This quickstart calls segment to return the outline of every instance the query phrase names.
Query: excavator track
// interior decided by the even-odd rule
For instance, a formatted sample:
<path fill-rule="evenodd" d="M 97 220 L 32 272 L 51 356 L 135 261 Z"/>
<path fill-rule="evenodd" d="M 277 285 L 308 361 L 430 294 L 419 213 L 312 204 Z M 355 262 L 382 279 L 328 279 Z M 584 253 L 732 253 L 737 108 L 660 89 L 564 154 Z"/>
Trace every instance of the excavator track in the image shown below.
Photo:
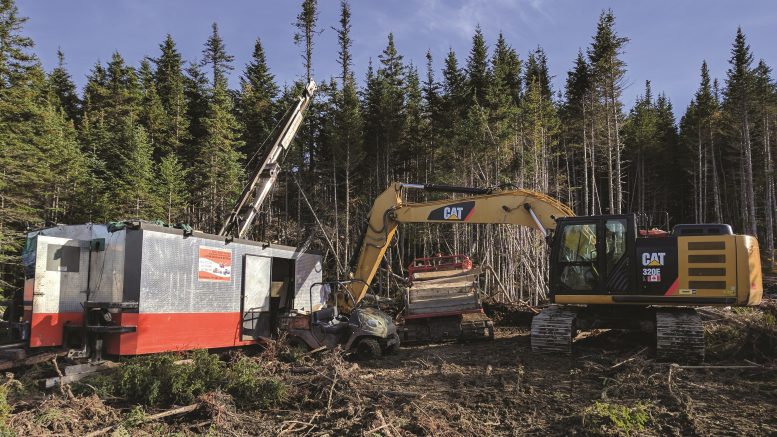
<path fill-rule="evenodd" d="M 546 308 L 533 318 L 531 329 L 531 344 L 533 352 L 558 352 L 566 354 L 570 354 L 572 349 L 572 343 L 573 339 L 576 334 L 576 326 L 577 310 L 573 308 L 561 307 L 554 305 Z"/>
<path fill-rule="evenodd" d="M 661 308 L 656 310 L 656 355 L 659 360 L 677 362 L 700 362 L 704 361 L 705 349 L 704 328 L 700 317 L 694 309 L 688 308 Z"/>

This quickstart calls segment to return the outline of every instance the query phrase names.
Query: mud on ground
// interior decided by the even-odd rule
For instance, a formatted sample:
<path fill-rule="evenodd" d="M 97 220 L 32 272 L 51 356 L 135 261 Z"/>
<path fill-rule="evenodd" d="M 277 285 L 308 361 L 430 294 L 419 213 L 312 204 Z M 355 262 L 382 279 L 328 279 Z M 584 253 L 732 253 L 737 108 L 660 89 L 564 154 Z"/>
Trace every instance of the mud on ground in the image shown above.
<path fill-rule="evenodd" d="M 282 380 L 289 387 L 285 399 L 262 410 L 242 409 L 227 393 L 215 392 L 200 396 L 195 410 L 146 423 L 144 417 L 170 408 L 134 407 L 125 400 L 85 392 L 70 398 L 66 391 L 11 396 L 11 413 L 6 423 L 20 435 L 85 434 L 96 431 L 106 435 L 167 435 L 171 433 L 230 435 L 441 435 L 446 436 L 469 435 L 768 435 L 777 433 L 777 381 L 775 343 L 777 305 L 770 301 L 755 309 L 703 309 L 708 338 L 708 366 L 744 366 L 740 368 L 683 368 L 653 361 L 652 336 L 604 330 L 578 336 L 573 356 L 532 354 L 527 326 L 498 326 L 494 341 L 405 347 L 396 355 L 370 362 L 352 362 L 330 352 L 311 357 L 283 361 L 275 350 L 254 357 L 263 364 L 263 373 Z M 522 320 L 522 315 L 507 315 L 501 321 Z"/>

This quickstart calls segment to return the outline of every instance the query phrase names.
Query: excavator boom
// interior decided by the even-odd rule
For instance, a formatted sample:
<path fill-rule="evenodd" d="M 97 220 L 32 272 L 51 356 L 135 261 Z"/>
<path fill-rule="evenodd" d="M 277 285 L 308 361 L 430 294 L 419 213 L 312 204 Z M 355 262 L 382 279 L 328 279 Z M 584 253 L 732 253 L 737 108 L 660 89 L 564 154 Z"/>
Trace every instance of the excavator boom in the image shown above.
<path fill-rule="evenodd" d="M 555 219 L 574 215 L 572 210 L 557 200 L 538 192 L 521 189 L 489 189 L 421 184 L 409 184 L 396 182 L 376 198 L 370 213 L 368 225 L 361 241 L 357 259 L 353 268 L 353 276 L 358 282 L 350 283 L 347 287 L 353 299 L 337 299 L 342 311 L 349 311 L 354 302 L 359 302 L 364 296 L 379 267 L 381 261 L 400 223 L 435 223 L 508 224 L 519 225 L 537 228 L 545 235 L 551 230 L 555 229 Z M 421 190 L 433 192 L 463 193 L 469 196 L 419 203 L 406 202 L 403 198 L 406 190 Z"/>

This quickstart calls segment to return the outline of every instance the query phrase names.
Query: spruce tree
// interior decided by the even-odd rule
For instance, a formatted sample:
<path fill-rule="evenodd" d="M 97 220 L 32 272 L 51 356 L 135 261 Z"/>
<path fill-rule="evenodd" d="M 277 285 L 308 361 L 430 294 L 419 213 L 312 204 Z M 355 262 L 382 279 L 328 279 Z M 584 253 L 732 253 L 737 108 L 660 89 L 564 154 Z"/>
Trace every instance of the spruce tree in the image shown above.
<path fill-rule="evenodd" d="M 17 7 L 12 0 L 0 0 L 0 292 L 6 293 L 19 283 L 20 266 L 19 257 L 26 227 L 42 225 L 43 218 L 40 194 L 47 185 L 46 157 L 38 130 L 41 124 L 39 103 L 44 99 L 46 87 L 45 76 L 35 58 L 30 52 L 33 46 L 32 40 L 21 33 L 26 18 L 19 16 Z"/>
<path fill-rule="evenodd" d="M 524 82 L 528 87 L 531 82 L 536 82 L 539 87 L 542 98 L 547 99 L 552 99 L 552 94 L 550 84 L 551 77 L 547 65 L 547 58 L 542 48 L 538 47 L 529 54 L 527 62 Z"/>
<path fill-rule="evenodd" d="M 629 38 L 619 36 L 615 30 L 615 18 L 611 10 L 606 10 L 601 13 L 592 45 L 589 49 L 588 54 L 592 70 L 592 79 L 596 92 L 596 107 L 592 109 L 602 121 L 597 129 L 596 137 L 607 141 L 602 145 L 606 158 L 608 212 L 619 214 L 623 205 L 622 166 L 621 152 L 622 148 L 620 133 L 623 118 L 622 111 L 622 104 L 620 100 L 625 72 L 625 63 L 620 57 Z"/>
<path fill-rule="evenodd" d="M 491 79 L 486 97 L 487 101 L 489 130 L 487 130 L 488 138 L 494 142 L 493 147 L 486 149 L 489 160 L 494 163 L 490 172 L 497 177 L 501 174 L 503 165 L 510 160 L 513 150 L 515 127 L 515 122 L 518 116 L 518 104 L 520 100 L 521 86 L 521 62 L 515 50 L 507 44 L 504 37 L 500 32 L 491 61 L 490 75 Z"/>
<path fill-rule="evenodd" d="M 351 30 L 351 10 L 348 0 L 341 0 L 340 7 L 341 12 L 339 21 L 340 27 L 336 30 L 339 50 L 338 51 L 338 63 L 341 69 L 341 76 L 342 86 L 345 87 L 347 81 L 352 74 L 351 70 L 352 62 L 351 48 L 352 42 L 350 34 Z"/>
<path fill-rule="evenodd" d="M 189 170 L 180 162 L 175 154 L 170 154 L 162 158 L 158 166 L 158 173 L 159 177 L 156 186 L 156 193 L 160 203 L 163 216 L 168 223 L 179 223 L 186 220 L 186 210 L 188 202 L 189 192 L 187 181 Z"/>
<path fill-rule="evenodd" d="M 230 211 L 243 186 L 243 177 L 238 150 L 243 145 L 239 138 L 239 125 L 232 112 L 232 102 L 224 81 L 218 80 L 215 87 L 210 93 L 206 112 L 202 120 L 203 136 L 199 140 L 194 170 L 192 174 L 196 182 L 200 224 L 206 231 L 216 232 L 226 214 Z"/>
<path fill-rule="evenodd" d="M 40 143 L 43 149 L 47 172 L 44 176 L 48 182 L 44 188 L 44 218 L 47 223 L 69 223 L 81 221 L 87 221 L 82 212 L 85 205 L 84 199 L 87 195 L 85 181 L 89 177 L 86 159 L 80 147 L 73 122 L 60 105 L 62 100 L 55 94 L 49 98 L 44 105 L 40 114 L 39 129 Z"/>
<path fill-rule="evenodd" d="M 183 71 L 183 60 L 171 35 L 168 34 L 165 39 L 160 45 L 160 57 L 151 60 L 155 63 L 155 71 L 154 75 L 156 90 L 163 107 L 167 114 L 164 135 L 158 139 L 159 149 L 166 150 L 173 150 L 179 153 L 182 146 L 189 138 L 189 120 L 187 116 L 187 100 L 185 92 L 186 80 Z"/>
<path fill-rule="evenodd" d="M 122 173 L 122 158 L 126 158 L 126 153 L 131 149 L 129 142 L 133 140 L 133 133 L 127 128 L 128 124 L 134 125 L 138 123 L 141 110 L 143 95 L 137 75 L 134 69 L 126 64 L 123 57 L 116 51 L 105 69 L 105 90 L 104 100 L 99 108 L 99 113 L 102 119 L 105 135 L 100 143 L 96 144 L 98 156 L 106 163 L 106 181 L 110 184 L 117 182 Z"/>
<path fill-rule="evenodd" d="M 202 121 L 206 114 L 208 106 L 208 81 L 206 76 L 198 64 L 192 63 L 187 67 L 184 85 L 184 91 L 187 104 L 186 111 L 186 117 L 189 121 L 186 147 L 178 153 L 185 162 L 192 163 L 197 158 L 196 150 L 205 135 L 205 129 Z"/>
<path fill-rule="evenodd" d="M 442 74 L 442 101 L 440 129 L 441 134 L 440 139 L 440 147 L 449 153 L 456 149 L 456 128 L 459 124 L 466 114 L 465 95 L 465 76 L 459 66 L 455 52 L 451 49 L 446 57 Z"/>
<path fill-rule="evenodd" d="M 64 111 L 68 118 L 77 126 L 80 120 L 80 100 L 77 94 L 76 87 L 69 73 L 65 67 L 64 53 L 59 48 L 57 52 L 58 63 L 57 67 L 53 69 L 49 77 L 49 82 L 53 93 L 58 99 L 58 104 Z"/>
<path fill-rule="evenodd" d="M 316 33 L 316 26 L 318 18 L 318 13 L 317 0 L 303 0 L 300 11 L 294 24 L 296 31 L 294 35 L 294 43 L 303 46 L 303 58 L 306 75 L 306 83 L 310 82 L 313 73 L 312 56 L 314 41 L 314 36 Z"/>
<path fill-rule="evenodd" d="M 158 162 L 162 157 L 174 151 L 170 146 L 167 136 L 168 132 L 167 128 L 170 124 L 167 113 L 157 92 L 156 85 L 154 78 L 154 72 L 149 61 L 144 59 L 141 64 L 139 72 L 142 98 L 140 107 L 139 122 L 145 129 L 148 141 L 153 151 L 154 160 Z"/>
<path fill-rule="evenodd" d="M 337 180 L 343 187 L 337 191 L 342 193 L 344 201 L 343 252 L 341 259 L 346 262 L 350 259 L 351 247 L 351 224 L 352 204 L 357 185 L 358 171 L 364 158 L 363 139 L 363 119 L 356 82 L 351 67 L 351 43 L 350 6 L 347 0 L 341 0 L 341 6 L 340 27 L 337 31 L 339 48 L 338 52 L 339 56 L 338 62 L 341 68 L 342 82 L 342 87 L 336 97 L 333 118 L 333 139 L 335 147 L 333 156 Z"/>
<path fill-rule="evenodd" d="M 245 155 L 250 159 L 258 152 L 260 147 L 268 138 L 276 123 L 276 107 L 275 103 L 279 90 L 272 75 L 269 70 L 261 42 L 258 38 L 255 43 L 251 62 L 246 65 L 243 75 L 240 80 L 241 88 L 239 99 L 239 116 L 242 127 L 242 135 L 245 146 Z"/>
<path fill-rule="evenodd" d="M 389 33 L 387 46 L 379 57 L 380 63 L 376 79 L 379 90 L 379 97 L 378 126 L 381 131 L 379 135 L 376 150 L 379 164 L 377 176 L 380 185 L 385 187 L 393 178 L 393 173 L 396 169 L 395 164 L 402 164 L 394 161 L 395 154 L 400 148 L 403 129 L 404 118 L 405 68 L 403 64 L 403 56 L 398 53 L 395 46 L 393 34 Z"/>
<path fill-rule="evenodd" d="M 119 135 L 125 148 L 121 161 L 121 167 L 120 176 L 116 179 L 113 194 L 114 203 L 113 210 L 116 218 L 136 218 L 148 220 L 156 220 L 161 218 L 159 201 L 155 194 L 155 178 L 152 147 L 145 129 L 140 125 L 127 121 Z"/>
<path fill-rule="evenodd" d="M 766 249 L 768 258 L 773 262 L 777 253 L 775 253 L 774 231 L 776 216 L 775 207 L 777 203 L 774 178 L 773 144 L 775 140 L 777 121 L 777 86 L 772 77 L 772 69 L 761 59 L 753 70 L 754 80 L 753 84 L 755 99 L 755 138 L 759 144 L 758 153 L 761 163 L 755 165 L 760 171 L 760 187 L 758 196 L 761 200 L 762 206 L 763 222 L 760 243 Z"/>
<path fill-rule="evenodd" d="M 230 64 L 235 60 L 233 56 L 227 53 L 226 48 L 218 30 L 218 25 L 214 22 L 212 25 L 212 30 L 211 35 L 208 39 L 202 52 L 203 58 L 200 64 L 201 67 L 209 66 L 212 72 L 211 83 L 214 88 L 219 84 L 223 82 L 222 86 L 226 88 L 227 74 L 235 68 Z"/>
<path fill-rule="evenodd" d="M 559 125 L 558 115 L 555 105 L 548 97 L 548 90 L 545 85 L 547 77 L 542 77 L 542 69 L 533 70 L 527 66 L 527 73 L 525 78 L 526 90 L 520 106 L 521 118 L 525 135 L 523 140 L 527 147 L 518 158 L 524 164 L 518 165 L 520 185 L 525 185 L 542 192 L 551 192 L 559 198 L 559 178 L 563 176 L 553 167 L 557 164 L 555 157 L 557 152 Z"/>
<path fill-rule="evenodd" d="M 404 111 L 405 115 L 401 152 L 409 160 L 408 165 L 403 176 L 403 180 L 419 180 L 420 162 L 424 152 L 423 143 L 423 139 L 426 123 L 423 116 L 423 98 L 419 74 L 417 68 L 412 64 L 407 67 L 406 86 L 405 95 L 406 95 Z"/>
<path fill-rule="evenodd" d="M 560 110 L 560 114 L 562 125 L 562 143 L 567 153 L 566 158 L 569 176 L 569 204 L 579 213 L 583 215 L 589 215 L 592 203 L 591 196 L 592 188 L 589 135 L 588 129 L 590 113 L 587 109 L 591 91 L 590 73 L 589 66 L 581 50 L 576 57 L 573 68 L 568 72 L 565 84 L 564 100 Z"/>
<path fill-rule="evenodd" d="M 724 107 L 727 119 L 733 129 L 729 136 L 730 146 L 740 154 L 739 163 L 735 168 L 741 168 L 740 188 L 742 208 L 744 212 L 743 228 L 746 233 L 754 236 L 758 235 L 756 212 L 754 179 L 752 151 L 751 115 L 753 99 L 753 75 L 752 66 L 753 56 L 744 34 L 739 27 L 731 51 L 730 66 L 727 72 L 726 87 L 724 94 Z"/>
<path fill-rule="evenodd" d="M 488 59 L 488 49 L 480 25 L 475 28 L 475 33 L 472 39 L 472 45 L 467 62 L 466 68 L 467 76 L 467 94 L 472 104 L 485 105 L 485 99 L 490 80 L 489 76 Z"/>
<path fill-rule="evenodd" d="M 521 73 L 522 65 L 517 53 L 507 42 L 502 33 L 500 33 L 497 40 L 491 62 L 491 70 L 492 84 L 489 89 L 488 101 L 492 108 L 495 109 L 510 103 L 517 105 L 519 101 L 521 90 Z"/>
<path fill-rule="evenodd" d="M 36 64 L 36 57 L 30 51 L 34 45 L 32 39 L 22 34 L 21 29 L 29 18 L 20 16 L 14 0 L 0 0 L 0 46 L 0 88 L 9 88 L 27 77 L 31 70 Z"/>
<path fill-rule="evenodd" d="M 624 126 L 624 141 L 630 146 L 627 154 L 633 164 L 633 170 L 630 175 L 634 182 L 630 181 L 629 185 L 634 187 L 628 206 L 630 210 L 643 213 L 647 211 L 646 192 L 655 194 L 657 190 L 655 186 L 657 179 L 653 176 L 655 171 L 653 164 L 658 160 L 657 125 L 657 113 L 651 88 L 650 81 L 646 81 L 644 94 L 638 98 Z"/>
<path fill-rule="evenodd" d="M 105 103 L 107 99 L 108 92 L 107 75 L 106 71 L 102 63 L 98 61 L 92 68 L 87 76 L 87 82 L 83 94 L 82 110 L 84 114 L 90 114 L 93 122 L 97 113 L 104 113 Z"/>

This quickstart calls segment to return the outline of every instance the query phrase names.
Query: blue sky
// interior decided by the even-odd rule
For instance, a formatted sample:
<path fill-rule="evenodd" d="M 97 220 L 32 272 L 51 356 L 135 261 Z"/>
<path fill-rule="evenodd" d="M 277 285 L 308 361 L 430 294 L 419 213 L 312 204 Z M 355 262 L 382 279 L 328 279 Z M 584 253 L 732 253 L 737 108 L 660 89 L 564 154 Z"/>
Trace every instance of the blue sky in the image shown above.
<path fill-rule="evenodd" d="M 385 46 L 388 32 L 394 33 L 398 50 L 407 60 L 423 67 L 425 50 L 432 49 L 438 78 L 443 58 L 452 47 L 464 63 L 475 26 L 480 24 L 491 48 L 500 30 L 524 60 L 528 51 L 541 45 L 547 53 L 555 90 L 560 89 L 578 50 L 589 46 L 601 9 L 613 8 L 619 33 L 631 39 L 622 58 L 628 63 L 624 101 L 628 108 L 642 91 L 646 78 L 652 81 L 654 92 L 665 91 L 675 106 L 675 112 L 681 114 L 698 86 L 698 71 L 703 58 L 708 61 L 712 75 L 724 80 L 730 48 L 737 26 L 741 25 L 756 56 L 777 69 L 777 1 L 708 1 L 656 0 L 647 1 L 555 0 L 352 0 L 354 68 L 362 80 L 370 57 L 375 61 Z M 111 1 L 85 0 L 17 0 L 21 13 L 30 18 L 24 31 L 36 42 L 36 52 L 48 71 L 55 66 L 57 46 L 64 50 L 68 67 L 79 87 L 83 86 L 87 74 L 97 60 L 106 61 L 117 50 L 134 66 L 145 56 L 157 56 L 159 44 L 169 32 L 187 61 L 199 59 L 212 22 L 217 21 L 229 52 L 235 56 L 235 70 L 230 81 L 233 86 L 249 57 L 256 37 L 262 38 L 271 69 L 280 84 L 289 83 L 304 74 L 299 48 L 293 44 L 293 23 L 301 1 L 115 0 Z M 339 0 L 319 0 L 319 27 L 323 32 L 317 37 L 314 58 L 315 77 L 320 80 L 337 74 L 336 34 L 331 28 L 338 25 Z"/>

